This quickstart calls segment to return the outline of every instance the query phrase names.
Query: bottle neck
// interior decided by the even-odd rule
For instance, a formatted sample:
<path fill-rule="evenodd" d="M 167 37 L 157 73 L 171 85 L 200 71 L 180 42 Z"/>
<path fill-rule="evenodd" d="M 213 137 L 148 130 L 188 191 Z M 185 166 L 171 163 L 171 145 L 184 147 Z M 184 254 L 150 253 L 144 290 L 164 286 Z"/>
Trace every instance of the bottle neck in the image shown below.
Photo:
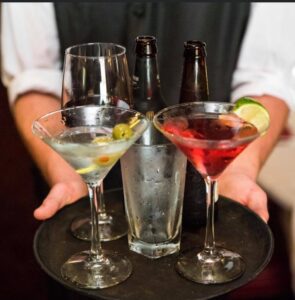
<path fill-rule="evenodd" d="M 180 96 L 180 103 L 199 101 L 208 101 L 209 96 L 208 83 L 207 70 L 205 57 L 201 57 L 193 58 L 189 57 L 185 57 L 184 62 L 182 80 Z"/>
<path fill-rule="evenodd" d="M 151 98 L 152 94 L 156 91 L 160 89 L 160 81 L 159 77 L 157 60 L 156 56 L 141 57 L 137 56 L 136 59 L 134 72 L 133 79 L 133 85 L 134 87 L 138 87 L 143 92 L 145 96 L 142 98 Z"/>
<path fill-rule="evenodd" d="M 134 108 L 144 113 L 148 111 L 157 111 L 165 106 L 162 95 L 161 94 L 160 81 L 158 69 L 157 59 L 156 55 L 152 56 L 137 56 L 136 58 L 134 71 L 133 78 L 133 94 Z"/>

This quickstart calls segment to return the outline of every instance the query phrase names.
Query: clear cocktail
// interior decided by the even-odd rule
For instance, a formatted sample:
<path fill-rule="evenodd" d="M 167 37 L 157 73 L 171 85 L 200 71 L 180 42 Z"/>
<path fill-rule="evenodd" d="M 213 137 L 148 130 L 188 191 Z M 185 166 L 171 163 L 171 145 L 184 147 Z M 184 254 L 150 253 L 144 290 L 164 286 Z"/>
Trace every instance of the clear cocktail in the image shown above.
<path fill-rule="evenodd" d="M 73 255 L 62 265 L 61 272 L 63 277 L 82 288 L 106 288 L 117 284 L 128 278 L 132 270 L 131 262 L 125 257 L 115 252 L 102 250 L 99 231 L 99 207 L 96 195 L 97 188 L 111 168 L 135 141 L 141 136 L 148 124 L 147 119 L 136 111 L 106 106 L 93 106 L 89 105 L 65 109 L 50 113 L 40 118 L 33 123 L 33 132 L 58 153 L 79 173 L 88 186 L 91 211 L 91 249 Z"/>

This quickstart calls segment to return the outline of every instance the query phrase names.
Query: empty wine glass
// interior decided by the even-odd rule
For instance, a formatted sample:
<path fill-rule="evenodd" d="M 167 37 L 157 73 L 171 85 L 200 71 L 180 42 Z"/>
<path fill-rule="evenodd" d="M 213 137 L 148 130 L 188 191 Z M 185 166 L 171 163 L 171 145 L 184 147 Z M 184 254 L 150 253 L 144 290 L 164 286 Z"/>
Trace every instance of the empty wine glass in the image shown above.
<path fill-rule="evenodd" d="M 126 108 L 130 108 L 131 98 L 131 88 L 126 54 L 126 50 L 123 46 L 111 43 L 90 43 L 86 44 L 75 45 L 65 50 L 65 54 L 63 76 L 62 107 L 68 107 L 93 104 L 98 105 L 107 105 Z M 110 241 L 121 237 L 127 233 L 128 227 L 124 212 L 106 210 L 104 197 L 103 182 L 98 187 L 99 203 L 99 220 L 101 239 L 103 241 Z M 91 227 L 89 214 L 76 216 L 71 225 L 71 231 L 75 237 L 84 240 L 90 240 Z M 115 168 L 119 167 L 118 163 Z"/>

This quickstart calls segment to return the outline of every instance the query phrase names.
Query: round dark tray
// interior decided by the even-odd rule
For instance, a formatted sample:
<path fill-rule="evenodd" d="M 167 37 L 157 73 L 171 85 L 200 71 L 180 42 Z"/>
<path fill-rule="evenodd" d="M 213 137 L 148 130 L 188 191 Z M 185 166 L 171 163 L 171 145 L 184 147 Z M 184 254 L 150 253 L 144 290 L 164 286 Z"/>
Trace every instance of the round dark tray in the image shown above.
<path fill-rule="evenodd" d="M 99 290 L 93 290 L 81 289 L 62 279 L 60 273 L 60 267 L 72 254 L 90 248 L 90 243 L 81 241 L 73 237 L 69 231 L 70 224 L 73 218 L 80 214 L 89 210 L 88 199 L 83 199 L 74 204 L 63 209 L 51 219 L 42 223 L 35 235 L 34 244 L 34 252 L 37 260 L 43 270 L 54 279 L 66 287 L 89 297 L 100 299 L 157 300 L 167 299 L 172 300 L 192 300 L 212 298 L 229 292 L 247 283 L 258 275 L 267 266 L 273 251 L 273 236 L 268 226 L 258 216 L 248 209 L 234 201 L 220 197 L 218 219 L 216 223 L 216 243 L 241 254 L 246 263 L 246 270 L 242 277 L 226 284 L 212 285 L 203 285 L 191 282 L 179 276 L 174 267 L 178 255 L 171 255 L 154 261 L 128 250 L 127 237 L 114 241 L 102 243 L 103 248 L 115 250 L 128 256 L 133 266 L 133 273 L 125 282 L 110 288 Z M 203 245 L 205 229 L 202 228 L 193 233 L 183 232 L 182 237 L 181 251 L 193 247 Z M 106 193 L 107 208 L 123 209 L 123 195 L 122 190 L 114 190 Z"/>

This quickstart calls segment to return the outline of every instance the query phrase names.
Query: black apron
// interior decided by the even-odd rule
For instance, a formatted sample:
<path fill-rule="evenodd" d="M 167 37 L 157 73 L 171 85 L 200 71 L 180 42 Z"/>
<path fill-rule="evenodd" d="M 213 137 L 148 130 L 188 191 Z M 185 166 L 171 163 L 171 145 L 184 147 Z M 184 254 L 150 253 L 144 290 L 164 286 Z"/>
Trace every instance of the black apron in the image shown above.
<path fill-rule="evenodd" d="M 60 42 L 60 51 L 62 59 L 66 48 L 76 44 L 92 42 L 113 42 L 121 44 L 126 47 L 130 71 L 133 72 L 135 38 L 139 35 L 154 35 L 157 39 L 159 69 L 163 94 L 167 104 L 176 104 L 179 97 L 183 58 L 183 42 L 194 39 L 205 41 L 207 45 L 207 58 L 210 100 L 215 101 L 228 101 L 231 90 L 232 75 L 235 68 L 250 9 L 249 3 L 132 3 L 121 3 L 107 2 L 105 3 L 55 3 L 56 17 Z"/>

